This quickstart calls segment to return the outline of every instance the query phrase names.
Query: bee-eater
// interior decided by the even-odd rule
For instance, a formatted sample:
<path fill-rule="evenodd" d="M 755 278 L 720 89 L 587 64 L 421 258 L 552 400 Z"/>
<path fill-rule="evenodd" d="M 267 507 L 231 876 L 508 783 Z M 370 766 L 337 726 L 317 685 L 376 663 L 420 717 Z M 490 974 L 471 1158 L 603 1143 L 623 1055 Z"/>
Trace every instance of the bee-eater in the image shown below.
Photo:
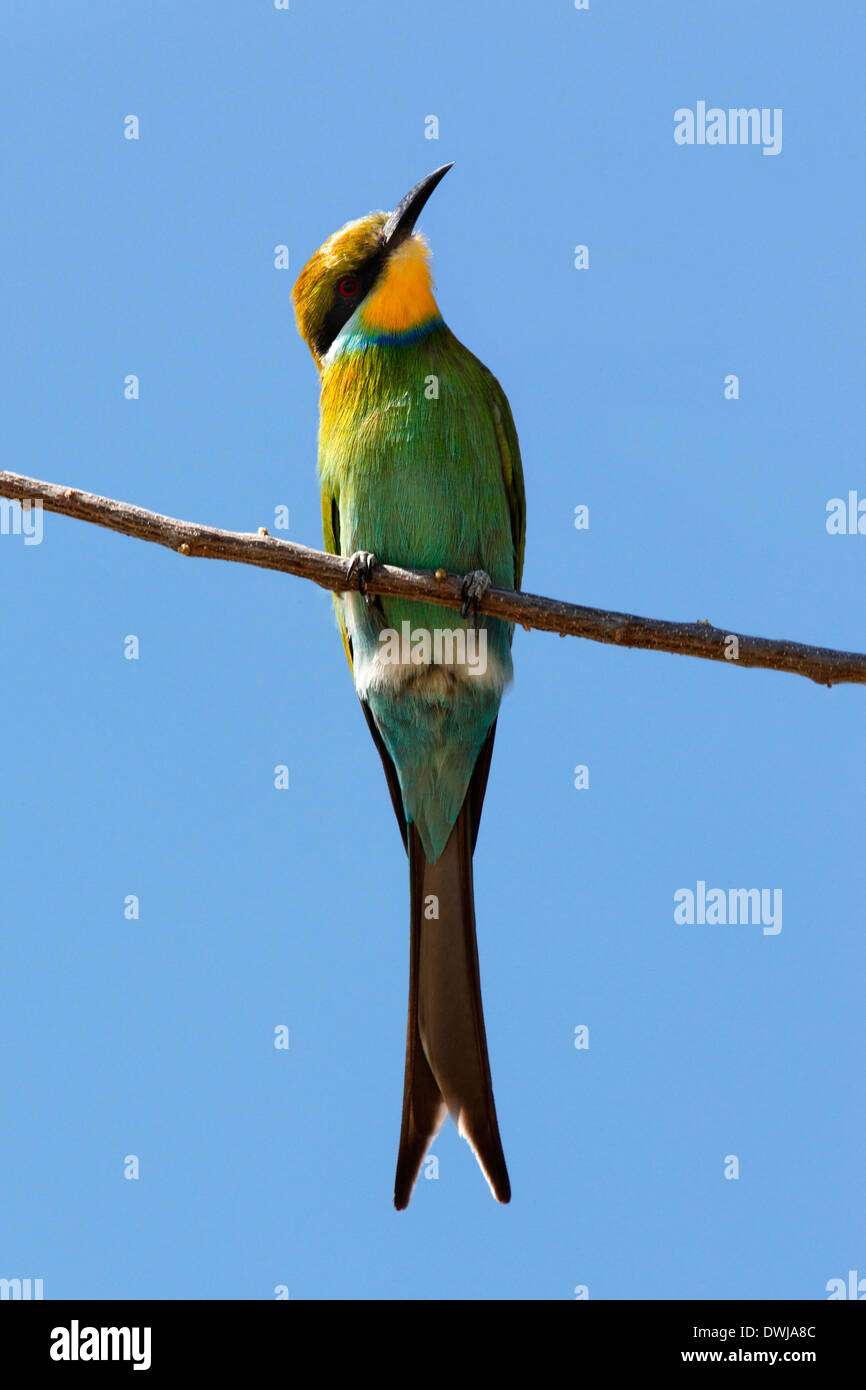
<path fill-rule="evenodd" d="M 509 1202 L 510 1187 L 495 1111 L 482 1009 L 474 911 L 472 862 L 502 692 L 512 675 L 510 625 L 476 612 L 485 586 L 520 587 L 525 527 L 524 485 L 517 436 L 509 404 L 496 378 L 445 326 L 433 295 L 429 247 L 414 227 L 421 209 L 451 165 L 444 165 L 417 184 L 390 214 L 378 211 L 346 224 L 322 245 L 299 275 L 293 294 L 297 323 L 321 375 L 319 458 L 324 536 L 328 552 L 353 558 L 361 590 L 334 595 L 337 616 L 359 700 L 383 765 L 409 862 L 411 932 L 409 1006 L 402 1124 L 394 1191 L 395 1207 L 406 1208 L 428 1147 L 450 1111 L 499 1202 Z M 364 590 L 376 563 L 465 574 L 462 612 L 415 600 L 369 595 Z"/>

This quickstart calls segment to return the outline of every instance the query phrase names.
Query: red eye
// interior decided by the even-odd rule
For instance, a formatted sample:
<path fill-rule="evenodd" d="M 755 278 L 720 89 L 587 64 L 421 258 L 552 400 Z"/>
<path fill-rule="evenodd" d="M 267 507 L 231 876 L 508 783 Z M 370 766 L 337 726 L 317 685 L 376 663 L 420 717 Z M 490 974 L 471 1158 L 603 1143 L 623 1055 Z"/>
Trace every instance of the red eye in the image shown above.
<path fill-rule="evenodd" d="M 338 284 L 338 289 L 341 296 L 348 298 L 356 296 L 359 290 L 359 280 L 354 276 L 346 276 L 341 278 Z"/>

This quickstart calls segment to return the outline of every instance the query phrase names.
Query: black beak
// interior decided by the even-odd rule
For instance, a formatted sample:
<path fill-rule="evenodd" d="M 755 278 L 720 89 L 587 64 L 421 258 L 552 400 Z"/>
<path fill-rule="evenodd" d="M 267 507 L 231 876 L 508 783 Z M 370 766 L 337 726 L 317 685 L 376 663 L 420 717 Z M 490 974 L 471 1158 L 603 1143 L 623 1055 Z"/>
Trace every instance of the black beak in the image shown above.
<path fill-rule="evenodd" d="M 434 189 L 452 166 L 453 162 L 440 167 L 416 184 L 401 201 L 390 215 L 381 234 L 382 244 L 386 251 L 391 251 L 411 234 L 420 213 Z"/>

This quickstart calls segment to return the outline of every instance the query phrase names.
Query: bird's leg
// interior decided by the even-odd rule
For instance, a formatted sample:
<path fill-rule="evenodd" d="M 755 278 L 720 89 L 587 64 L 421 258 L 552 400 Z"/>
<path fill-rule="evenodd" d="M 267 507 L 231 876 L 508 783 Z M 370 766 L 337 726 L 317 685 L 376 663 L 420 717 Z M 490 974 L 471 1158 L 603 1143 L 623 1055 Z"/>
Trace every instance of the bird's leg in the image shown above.
<path fill-rule="evenodd" d="M 464 619 L 477 614 L 479 602 L 490 588 L 492 581 L 486 571 L 479 569 L 470 572 L 465 575 L 462 582 L 461 593 L 463 600 L 461 608 L 461 615 Z"/>
<path fill-rule="evenodd" d="M 351 555 L 347 577 L 350 581 L 357 571 L 359 592 L 364 596 L 368 605 L 373 601 L 366 591 L 366 587 L 370 581 L 374 570 L 378 564 L 377 558 L 372 552 L 358 551 Z"/>

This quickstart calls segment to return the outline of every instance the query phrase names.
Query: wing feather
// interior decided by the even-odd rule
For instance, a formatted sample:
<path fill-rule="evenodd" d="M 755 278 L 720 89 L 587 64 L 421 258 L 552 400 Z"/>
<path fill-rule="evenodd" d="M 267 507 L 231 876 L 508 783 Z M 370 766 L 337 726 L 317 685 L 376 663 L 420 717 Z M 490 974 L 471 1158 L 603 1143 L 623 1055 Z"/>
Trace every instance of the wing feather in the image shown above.
<path fill-rule="evenodd" d="M 485 368 L 491 392 L 491 409 L 500 458 L 503 480 L 509 505 L 514 552 L 514 588 L 519 589 L 521 584 L 524 558 L 526 514 L 525 490 L 522 464 L 516 428 L 507 398 L 497 379 Z"/>
<path fill-rule="evenodd" d="M 341 555 L 340 534 L 339 499 L 326 487 L 322 492 L 322 521 L 325 552 L 336 555 Z M 333 599 L 338 623 L 348 662 L 353 675 L 353 656 L 351 644 L 346 627 L 342 604 L 336 592 Z"/>

